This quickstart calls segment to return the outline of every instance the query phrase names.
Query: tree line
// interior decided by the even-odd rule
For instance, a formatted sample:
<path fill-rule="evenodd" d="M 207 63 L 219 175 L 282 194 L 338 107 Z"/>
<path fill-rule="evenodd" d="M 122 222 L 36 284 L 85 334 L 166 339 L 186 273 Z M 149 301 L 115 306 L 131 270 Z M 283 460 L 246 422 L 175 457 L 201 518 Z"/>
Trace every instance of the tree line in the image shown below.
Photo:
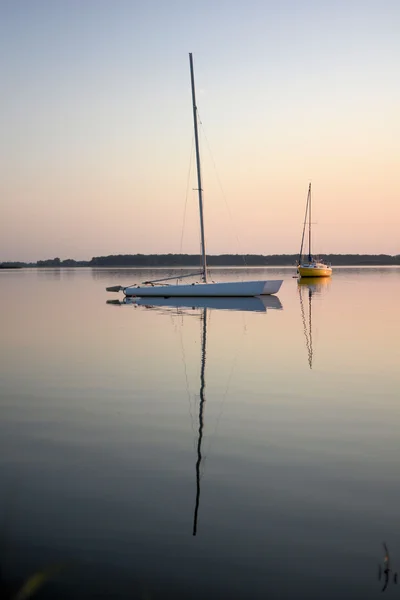
<path fill-rule="evenodd" d="M 153 267 L 196 266 L 200 264 L 199 255 L 179 254 L 165 254 L 149 255 L 137 254 L 135 255 L 111 255 L 92 258 L 88 266 L 99 267 L 129 266 L 144 267 Z M 294 266 L 298 259 L 298 254 L 261 255 L 251 254 L 243 255 L 224 254 L 207 256 L 207 263 L 209 267 L 218 266 Z M 378 255 L 354 254 L 321 254 L 320 258 L 335 265 L 400 265 L 400 255 L 394 256 L 382 254 Z"/>
<path fill-rule="evenodd" d="M 198 255 L 182 254 L 131 254 L 127 255 L 113 255 L 94 257 L 89 261 L 77 261 L 73 259 L 62 260 L 58 257 L 30 263 L 18 262 L 4 262 L 0 264 L 0 268 L 15 268 L 28 267 L 51 268 L 78 267 L 184 267 L 200 266 L 200 260 Z M 284 254 L 266 255 L 248 254 L 243 256 L 235 254 L 224 254 L 207 256 L 207 263 L 209 267 L 244 266 L 294 266 L 298 259 L 298 254 Z M 375 255 L 369 254 L 323 254 L 319 257 L 335 266 L 361 266 L 400 265 L 400 254 L 395 256 L 384 254 Z"/>

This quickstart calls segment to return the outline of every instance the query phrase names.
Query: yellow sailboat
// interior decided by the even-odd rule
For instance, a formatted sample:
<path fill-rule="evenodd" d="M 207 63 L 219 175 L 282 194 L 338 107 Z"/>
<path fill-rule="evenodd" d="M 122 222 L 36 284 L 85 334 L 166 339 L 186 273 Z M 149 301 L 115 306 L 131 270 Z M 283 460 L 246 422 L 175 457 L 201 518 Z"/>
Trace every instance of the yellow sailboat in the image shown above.
<path fill-rule="evenodd" d="M 306 205 L 306 209 L 303 230 L 301 245 L 297 270 L 300 277 L 330 277 L 332 274 L 332 268 L 330 264 L 328 264 L 317 258 L 312 256 L 311 247 L 311 182 L 309 185 Z M 303 258 L 303 249 L 306 225 L 308 217 L 308 254 Z"/>

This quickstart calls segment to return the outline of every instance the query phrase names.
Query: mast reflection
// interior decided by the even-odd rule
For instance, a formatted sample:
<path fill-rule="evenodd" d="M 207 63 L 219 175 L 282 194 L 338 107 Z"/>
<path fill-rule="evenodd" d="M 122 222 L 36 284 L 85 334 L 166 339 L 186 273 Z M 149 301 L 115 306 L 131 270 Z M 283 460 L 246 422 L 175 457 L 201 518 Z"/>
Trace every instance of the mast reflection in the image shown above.
<path fill-rule="evenodd" d="M 202 334 L 201 357 L 200 386 L 199 420 L 199 424 L 197 446 L 196 477 L 196 495 L 194 515 L 193 526 L 193 536 L 195 536 L 197 532 L 197 526 L 200 497 L 200 468 L 202 459 L 201 446 L 203 437 L 204 419 L 204 411 L 206 399 L 205 392 L 205 373 L 206 351 L 207 321 L 207 308 L 204 308 L 202 315 Z"/>
<path fill-rule="evenodd" d="M 245 312 L 264 313 L 271 309 L 276 310 L 283 310 L 282 304 L 276 294 L 257 297 L 179 297 L 168 298 L 161 297 L 147 298 L 130 298 L 107 300 L 107 304 L 115 306 L 129 306 L 140 309 L 155 310 L 164 315 L 176 314 L 189 316 L 193 315 L 197 319 L 200 313 L 201 331 L 201 358 L 200 381 L 199 424 L 197 437 L 195 474 L 196 480 L 196 491 L 192 533 L 193 537 L 197 535 L 200 498 L 201 465 L 203 460 L 202 449 L 204 430 L 204 415 L 206 400 L 206 383 L 205 379 L 207 334 L 207 316 L 214 310 L 221 310 Z"/>
<path fill-rule="evenodd" d="M 312 328 L 312 298 L 314 294 L 321 294 L 326 291 L 331 283 L 331 279 L 327 278 L 323 278 L 315 277 L 317 278 L 298 279 L 298 288 L 304 336 L 306 341 L 306 347 L 307 351 L 309 368 L 312 369 L 313 365 L 313 351 Z M 308 299 L 308 311 L 305 310 L 305 303 L 303 300 L 304 292 L 306 292 Z"/>

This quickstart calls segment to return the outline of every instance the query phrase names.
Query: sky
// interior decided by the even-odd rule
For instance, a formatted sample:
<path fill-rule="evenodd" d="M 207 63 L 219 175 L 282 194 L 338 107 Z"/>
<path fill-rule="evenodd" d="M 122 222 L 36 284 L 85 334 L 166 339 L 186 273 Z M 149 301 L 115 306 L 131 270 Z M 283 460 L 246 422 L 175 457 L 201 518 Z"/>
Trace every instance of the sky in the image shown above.
<path fill-rule="evenodd" d="M 400 3 L 396 0 L 318 0 L 205 0 L 197 3 L 191 0 L 0 0 L 0 68 L 2 84 L 0 108 L 0 260 L 33 261 L 56 257 L 80 260 L 111 254 L 199 252 L 199 223 L 193 143 L 193 126 L 188 52 L 193 52 L 200 131 L 207 254 L 268 254 L 295 253 L 299 251 L 308 185 L 312 181 L 313 250 L 318 253 L 400 253 L 400 35 Z"/>

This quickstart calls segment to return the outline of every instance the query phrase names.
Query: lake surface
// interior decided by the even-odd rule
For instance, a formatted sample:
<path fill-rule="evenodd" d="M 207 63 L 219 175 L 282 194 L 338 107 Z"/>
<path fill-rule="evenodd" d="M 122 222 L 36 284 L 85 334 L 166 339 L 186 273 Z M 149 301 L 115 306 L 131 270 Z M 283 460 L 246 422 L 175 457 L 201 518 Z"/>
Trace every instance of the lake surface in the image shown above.
<path fill-rule="evenodd" d="M 400 268 L 336 268 L 331 280 L 298 284 L 293 269 L 213 269 L 216 280 L 268 278 L 285 278 L 277 299 L 240 310 L 114 305 L 105 302 L 119 296 L 105 292 L 106 285 L 129 284 L 171 273 L 167 270 L 57 269 L 1 271 L 0 422 L 0 563 L 5 581 L 21 581 L 37 569 L 60 563 L 65 565 L 37 595 L 44 598 L 314 598 L 374 598 L 380 595 L 385 579 L 378 580 L 378 567 L 384 559 L 383 541 L 388 545 L 392 571 L 400 570 Z M 400 593 L 391 575 L 386 593 L 393 596 Z"/>

